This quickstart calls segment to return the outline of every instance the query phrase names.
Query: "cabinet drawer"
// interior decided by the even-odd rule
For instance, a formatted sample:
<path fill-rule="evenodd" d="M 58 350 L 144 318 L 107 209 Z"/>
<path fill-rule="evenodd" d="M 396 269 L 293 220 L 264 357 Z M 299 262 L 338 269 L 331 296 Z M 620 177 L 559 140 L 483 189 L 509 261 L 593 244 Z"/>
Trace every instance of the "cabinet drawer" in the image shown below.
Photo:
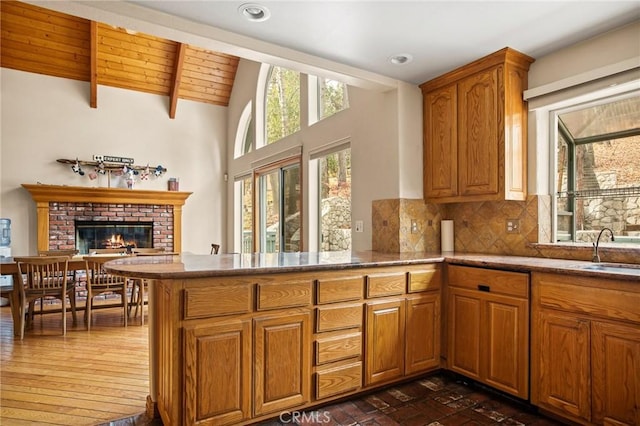
<path fill-rule="evenodd" d="M 188 288 L 184 290 L 184 315 L 185 319 L 189 319 L 236 314 L 247 313 L 252 310 L 252 284 L 245 282 L 240 282 L 231 280 L 227 282 L 221 282 L 219 286 L 203 288 Z"/>
<path fill-rule="evenodd" d="M 406 273 L 402 272 L 396 272 L 394 273 L 385 273 L 368 275 L 367 278 L 366 293 L 367 291 L 366 297 L 370 298 L 404 294 L 406 287 Z"/>
<path fill-rule="evenodd" d="M 587 277 L 542 273 L 533 273 L 534 289 L 539 293 L 539 303 L 545 307 L 580 313 L 609 319 L 631 321 L 640 324 L 640 289 L 637 283 L 625 282 Z"/>
<path fill-rule="evenodd" d="M 355 363 L 330 369 L 319 371 L 316 374 L 316 398 L 320 399 L 358 389 L 362 384 L 362 362 Z"/>
<path fill-rule="evenodd" d="M 448 265 L 448 284 L 451 286 L 477 290 L 481 290 L 485 289 L 490 292 L 524 298 L 528 298 L 529 292 L 529 275 L 526 273 L 506 271 L 473 267 L 454 265 Z"/>
<path fill-rule="evenodd" d="M 360 332 L 344 335 L 317 339 L 315 348 L 316 350 L 316 365 L 319 365 L 331 362 L 360 356 L 362 352 L 362 334 Z"/>
<path fill-rule="evenodd" d="M 290 307 L 294 307 L 307 306 L 311 304 L 312 287 L 310 281 L 292 281 L 294 282 L 276 283 L 259 283 L 257 293 L 257 310 L 263 310 Z"/>
<path fill-rule="evenodd" d="M 316 308 L 316 332 L 322 332 L 350 328 L 361 327 L 362 323 L 363 309 L 362 304 L 358 303 L 359 304 L 354 304 L 335 306 L 325 306 Z"/>
<path fill-rule="evenodd" d="M 408 293 L 436 290 L 440 289 L 441 285 L 441 273 L 440 267 L 433 265 L 432 269 L 428 269 L 408 272 Z"/>
<path fill-rule="evenodd" d="M 364 280 L 362 276 L 356 277 L 349 277 L 330 279 L 321 279 L 317 280 L 316 293 L 317 303 L 322 304 L 355 300 L 362 298 Z"/>

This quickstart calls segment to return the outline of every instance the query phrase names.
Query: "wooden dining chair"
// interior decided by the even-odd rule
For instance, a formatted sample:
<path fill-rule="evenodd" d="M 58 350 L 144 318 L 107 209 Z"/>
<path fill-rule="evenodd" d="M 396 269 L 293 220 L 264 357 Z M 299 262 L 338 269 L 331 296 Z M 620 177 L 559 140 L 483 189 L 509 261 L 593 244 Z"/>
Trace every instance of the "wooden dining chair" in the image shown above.
<path fill-rule="evenodd" d="M 127 253 L 127 249 L 126 247 L 122 247 L 120 248 L 97 248 L 91 249 L 90 248 L 89 253 L 94 254 L 125 254 Z"/>
<path fill-rule="evenodd" d="M 217 254 L 219 253 L 220 245 L 218 244 L 212 243 L 211 246 L 211 253 L 209 254 Z"/>
<path fill-rule="evenodd" d="M 124 326 L 127 327 L 128 305 L 127 295 L 128 285 L 128 280 L 125 276 L 116 275 L 106 272 L 103 265 L 110 260 L 118 259 L 122 259 L 121 255 L 113 256 L 83 256 L 86 263 L 86 274 L 87 298 L 85 312 L 85 321 L 87 325 L 87 330 L 90 330 L 92 317 L 93 299 L 100 294 L 109 293 L 119 294 L 121 297 L 124 316 Z"/>
<path fill-rule="evenodd" d="M 58 249 L 54 250 L 42 250 L 38 251 L 38 255 L 41 256 L 65 256 L 70 258 L 78 254 L 80 250 L 74 249 Z"/>
<path fill-rule="evenodd" d="M 56 249 L 52 250 L 38 250 L 38 256 L 46 256 L 51 257 L 62 256 L 67 257 L 70 259 L 79 254 L 79 250 L 75 249 Z M 75 270 L 69 270 L 67 274 L 69 280 L 77 286 L 77 276 Z M 44 311 L 44 302 L 43 304 L 44 298 L 43 298 L 40 304 L 40 310 L 39 312 L 41 315 Z"/>
<path fill-rule="evenodd" d="M 147 287 L 147 280 L 139 278 L 132 279 L 131 299 L 129 303 L 129 315 L 131 315 L 132 309 L 134 318 L 138 316 L 138 310 L 140 310 L 141 320 L 141 325 L 144 325 L 144 307 L 145 295 Z M 165 252 L 164 248 L 134 248 L 132 251 L 134 256 L 148 256 L 170 254 L 172 253 Z"/>
<path fill-rule="evenodd" d="M 74 324 L 76 322 L 75 283 L 68 281 L 68 256 L 28 256 L 26 257 L 15 257 L 14 259 L 17 264 L 19 282 L 18 289 L 20 296 L 19 316 L 20 320 L 20 337 L 24 339 L 25 322 L 32 323 L 36 300 L 50 296 L 62 300 L 62 323 L 63 335 L 66 335 L 66 315 L 67 297 L 69 297 Z M 25 305 L 28 305 L 28 311 L 25 311 Z"/>

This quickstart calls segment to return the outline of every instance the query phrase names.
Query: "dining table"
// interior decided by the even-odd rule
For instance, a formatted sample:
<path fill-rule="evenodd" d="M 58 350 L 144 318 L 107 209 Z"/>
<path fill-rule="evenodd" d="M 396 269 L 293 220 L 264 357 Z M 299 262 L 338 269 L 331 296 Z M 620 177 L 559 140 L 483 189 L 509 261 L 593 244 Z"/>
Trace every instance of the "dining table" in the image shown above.
<path fill-rule="evenodd" d="M 18 273 L 18 267 L 17 263 L 14 259 L 21 256 L 14 256 L 10 257 L 0 257 L 0 275 L 6 275 L 11 276 L 14 284 L 0 287 L 0 296 L 6 297 L 9 301 L 14 328 L 14 336 L 20 336 L 21 322 L 26 318 L 21 318 L 20 311 L 20 304 L 22 303 L 20 299 L 20 294 L 16 287 L 20 281 Z M 69 258 L 68 263 L 68 271 L 77 271 L 86 269 L 86 263 L 84 259 L 85 255 L 80 254 Z M 104 256 L 101 254 L 93 254 L 93 256 Z M 108 255 L 113 257 L 113 254 Z"/>

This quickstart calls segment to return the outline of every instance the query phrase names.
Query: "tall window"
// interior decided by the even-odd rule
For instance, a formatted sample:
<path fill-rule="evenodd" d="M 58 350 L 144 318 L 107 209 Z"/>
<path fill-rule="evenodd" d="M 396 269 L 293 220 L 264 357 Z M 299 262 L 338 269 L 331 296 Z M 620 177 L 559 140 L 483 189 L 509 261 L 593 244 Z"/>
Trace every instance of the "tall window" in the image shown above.
<path fill-rule="evenodd" d="M 254 122 L 252 118 L 252 102 L 248 102 L 239 118 L 234 147 L 234 158 L 238 158 L 252 151 L 254 146 Z"/>
<path fill-rule="evenodd" d="M 347 85 L 338 81 L 326 78 L 318 78 L 319 119 L 321 120 L 349 107 Z"/>
<path fill-rule="evenodd" d="M 292 70 L 275 66 L 271 68 L 266 89 L 265 123 L 266 131 L 266 144 L 270 144 L 296 132 L 300 130 L 300 73 Z"/>
<path fill-rule="evenodd" d="M 351 249 L 351 162 L 350 147 L 339 151 L 328 154 L 319 158 L 318 171 L 319 175 L 318 180 L 319 186 L 318 190 L 319 200 L 318 206 L 320 211 L 318 216 L 319 224 L 319 251 L 338 251 Z"/>
<path fill-rule="evenodd" d="M 247 176 L 236 182 L 239 187 L 239 194 L 240 204 L 239 208 L 241 213 L 240 218 L 240 224 L 239 228 L 241 245 L 240 250 L 243 253 L 251 253 L 254 251 L 253 244 L 253 193 L 252 176 Z"/>
<path fill-rule="evenodd" d="M 555 182 L 556 241 L 593 242 L 603 226 L 613 230 L 617 243 L 640 243 L 640 91 L 603 99 L 553 112 L 556 125 L 556 167 Z"/>
<path fill-rule="evenodd" d="M 259 251 L 268 253 L 279 252 L 295 252 L 301 250 L 301 198 L 300 165 L 299 158 L 294 162 L 274 167 L 266 168 L 256 172 L 259 203 L 258 213 L 259 219 L 258 233 L 259 237 Z"/>

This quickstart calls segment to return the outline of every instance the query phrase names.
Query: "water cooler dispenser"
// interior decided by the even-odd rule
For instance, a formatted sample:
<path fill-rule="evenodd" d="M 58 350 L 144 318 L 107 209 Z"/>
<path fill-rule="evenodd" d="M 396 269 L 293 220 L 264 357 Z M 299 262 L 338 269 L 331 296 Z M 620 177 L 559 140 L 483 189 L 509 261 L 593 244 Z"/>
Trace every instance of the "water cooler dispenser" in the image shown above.
<path fill-rule="evenodd" d="M 12 257 L 11 248 L 11 220 L 7 218 L 0 218 L 0 258 L 5 257 Z M 12 287 L 12 277 L 8 275 L 0 275 L 0 287 Z M 8 304 L 8 299 L 0 296 L 0 306 L 4 306 Z"/>

